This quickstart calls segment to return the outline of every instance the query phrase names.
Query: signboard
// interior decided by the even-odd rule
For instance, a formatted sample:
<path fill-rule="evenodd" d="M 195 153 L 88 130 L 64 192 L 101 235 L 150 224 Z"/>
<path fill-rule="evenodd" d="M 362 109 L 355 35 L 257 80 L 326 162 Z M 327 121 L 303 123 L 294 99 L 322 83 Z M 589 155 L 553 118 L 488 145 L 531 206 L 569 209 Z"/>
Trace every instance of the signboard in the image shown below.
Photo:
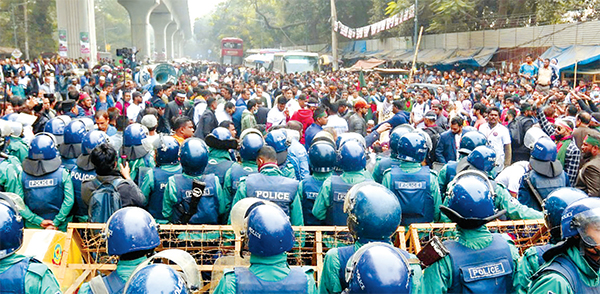
<path fill-rule="evenodd" d="M 90 53 L 89 34 L 88 32 L 80 32 L 80 49 L 82 54 L 88 54 Z"/>
<path fill-rule="evenodd" d="M 16 58 L 16 59 L 20 58 L 23 54 L 19 49 L 15 49 L 12 53 L 12 55 L 11 53 L 12 57 Z"/>
<path fill-rule="evenodd" d="M 59 55 L 66 58 L 68 50 L 67 39 L 67 30 L 65 29 L 59 29 L 58 33 L 59 43 Z"/>

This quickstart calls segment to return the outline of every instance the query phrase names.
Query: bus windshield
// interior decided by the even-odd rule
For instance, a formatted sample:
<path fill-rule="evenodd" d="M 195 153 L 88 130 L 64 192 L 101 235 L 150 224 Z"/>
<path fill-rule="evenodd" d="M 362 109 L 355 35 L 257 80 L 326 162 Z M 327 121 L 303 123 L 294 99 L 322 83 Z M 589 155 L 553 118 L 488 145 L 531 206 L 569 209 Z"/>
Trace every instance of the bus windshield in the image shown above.
<path fill-rule="evenodd" d="M 315 71 L 313 72 L 318 72 L 318 57 L 308 56 L 293 55 L 289 55 L 284 57 L 285 71 L 287 73 L 297 73 Z"/>

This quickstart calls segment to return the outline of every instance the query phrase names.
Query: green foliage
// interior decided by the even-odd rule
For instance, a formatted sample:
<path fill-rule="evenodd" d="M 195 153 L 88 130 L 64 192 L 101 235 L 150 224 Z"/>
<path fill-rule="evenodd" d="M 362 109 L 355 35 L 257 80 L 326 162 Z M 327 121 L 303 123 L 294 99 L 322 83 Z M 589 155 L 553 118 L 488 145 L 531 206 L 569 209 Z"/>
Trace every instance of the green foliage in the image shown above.
<path fill-rule="evenodd" d="M 105 51 L 105 44 L 110 45 L 110 50 L 113 54 L 114 57 L 117 49 L 131 46 L 131 35 L 129 15 L 125 9 L 115 0 L 95 0 L 96 44 L 97 42 L 98 51 L 103 52 Z"/>
<path fill-rule="evenodd" d="M 29 0 L 27 5 L 28 21 L 28 39 L 30 58 L 37 58 L 41 53 L 48 52 L 56 52 L 58 47 L 56 29 L 56 4 L 55 0 Z M 15 47 L 21 50 L 24 54 L 22 58 L 25 58 L 25 38 L 24 5 L 14 6 L 25 2 L 22 0 L 2 0 L 0 3 L 0 33 L 0 46 L 7 47 Z M 13 16 L 16 24 L 17 45 L 14 38 L 15 26 L 13 26 Z"/>

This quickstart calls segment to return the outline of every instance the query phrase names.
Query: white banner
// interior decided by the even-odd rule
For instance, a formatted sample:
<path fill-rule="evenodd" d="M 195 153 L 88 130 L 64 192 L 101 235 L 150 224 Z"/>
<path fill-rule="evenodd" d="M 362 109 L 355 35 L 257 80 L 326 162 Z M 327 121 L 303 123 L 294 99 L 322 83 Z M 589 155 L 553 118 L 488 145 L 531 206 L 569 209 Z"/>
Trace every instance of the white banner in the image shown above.
<path fill-rule="evenodd" d="M 415 14 L 415 6 L 411 5 L 397 14 L 386 19 L 380 21 L 376 23 L 359 28 L 350 28 L 339 21 L 332 24 L 333 30 L 340 33 L 343 36 L 350 39 L 358 39 L 367 38 L 374 35 L 379 33 L 393 28 L 397 26 L 410 19 L 414 18 Z"/>

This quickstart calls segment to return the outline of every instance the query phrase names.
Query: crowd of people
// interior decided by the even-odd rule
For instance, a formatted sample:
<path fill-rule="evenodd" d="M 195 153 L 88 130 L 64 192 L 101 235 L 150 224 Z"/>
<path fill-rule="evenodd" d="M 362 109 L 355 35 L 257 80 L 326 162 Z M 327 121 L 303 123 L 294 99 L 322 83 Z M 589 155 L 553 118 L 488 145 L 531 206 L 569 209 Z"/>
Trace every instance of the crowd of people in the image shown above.
<path fill-rule="evenodd" d="M 14 253 L 22 244 L 22 227 L 65 231 L 69 222 L 106 222 L 115 240 L 107 239 L 108 254 L 120 256 L 116 272 L 82 285 L 80 293 L 120 293 L 136 266 L 146 261 L 160 243 L 155 224 L 232 224 L 246 239 L 251 256 L 249 268 L 226 272 L 215 293 L 343 293 L 591 293 L 600 287 L 600 192 L 600 86 L 581 80 L 576 86 L 561 78 L 551 60 L 533 60 L 529 55 L 517 73 L 421 69 L 410 82 L 407 77 L 342 71 L 287 74 L 199 63 L 177 65 L 174 81 L 159 85 L 153 77 L 143 85 L 138 73 L 105 65 L 89 68 L 82 60 L 0 61 L 4 79 L 0 133 L 3 143 L 0 166 L 0 184 L 5 192 L 0 200 L 0 221 L 15 238 L 0 239 L 0 281 L 9 276 L 16 290 L 26 284 L 25 293 L 57 293 L 58 287 L 49 270 L 33 259 Z M 318 288 L 312 270 L 289 268 L 285 254 L 294 247 L 295 238 L 291 226 L 347 226 L 355 244 L 328 250 Z M 444 241 L 439 256 L 416 257 L 391 246 L 390 238 L 399 226 L 435 222 L 456 222 L 456 239 Z M 551 238 L 547 245 L 532 247 L 521 255 L 508 235 L 492 234 L 484 224 L 494 220 L 545 219 Z M 236 207 L 242 207 L 242 224 L 236 224 Z M 157 267 L 155 275 L 171 276 L 166 268 Z M 151 269 L 142 279 L 152 281 Z"/>

